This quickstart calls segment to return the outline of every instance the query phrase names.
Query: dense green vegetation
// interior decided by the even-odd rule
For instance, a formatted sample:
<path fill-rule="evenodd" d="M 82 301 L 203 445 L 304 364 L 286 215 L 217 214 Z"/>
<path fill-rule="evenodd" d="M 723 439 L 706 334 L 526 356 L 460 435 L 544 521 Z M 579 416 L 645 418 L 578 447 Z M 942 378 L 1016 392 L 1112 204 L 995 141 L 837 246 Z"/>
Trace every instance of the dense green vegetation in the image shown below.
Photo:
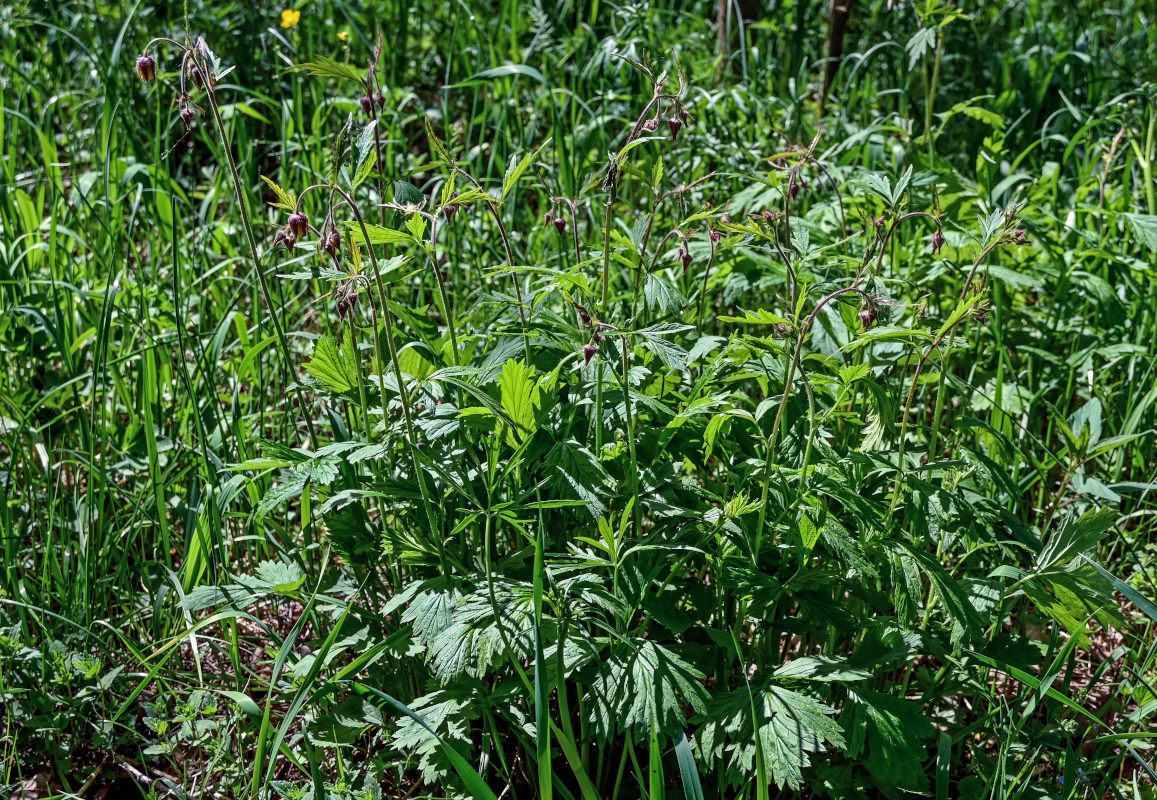
<path fill-rule="evenodd" d="M 1157 384 L 1157 29 L 1152 3 L 1036 0 L 954 6 L 937 0 L 855 2 L 839 52 L 828 1 L 771 0 L 753 21 L 715 3 L 347 2 L 15 3 L 0 8 L 0 454 L 0 789 L 14 797 L 901 798 L 1155 797 Z"/>

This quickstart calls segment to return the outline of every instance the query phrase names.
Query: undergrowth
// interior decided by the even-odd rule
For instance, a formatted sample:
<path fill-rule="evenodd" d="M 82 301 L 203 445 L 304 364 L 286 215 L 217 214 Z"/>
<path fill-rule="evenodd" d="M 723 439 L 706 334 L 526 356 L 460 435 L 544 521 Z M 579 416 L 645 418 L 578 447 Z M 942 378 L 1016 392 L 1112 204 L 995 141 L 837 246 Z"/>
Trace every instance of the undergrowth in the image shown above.
<path fill-rule="evenodd" d="M 383 1 L 371 13 L 334 1 L 278 10 L 219 2 L 176 8 L 19 5 L 1 12 L 3 179 L 0 183 L 0 339 L 5 355 L 0 432 L 4 573 L 0 583 L 1 781 L 14 796 L 321 797 L 1153 797 L 1153 531 L 1157 225 L 1152 8 L 1030 2 L 963 10 L 931 0 L 855 4 L 843 50 L 828 60 L 827 4 L 775 3 L 748 24 L 708 3 L 545 5 L 508 1 L 419 8 Z"/>

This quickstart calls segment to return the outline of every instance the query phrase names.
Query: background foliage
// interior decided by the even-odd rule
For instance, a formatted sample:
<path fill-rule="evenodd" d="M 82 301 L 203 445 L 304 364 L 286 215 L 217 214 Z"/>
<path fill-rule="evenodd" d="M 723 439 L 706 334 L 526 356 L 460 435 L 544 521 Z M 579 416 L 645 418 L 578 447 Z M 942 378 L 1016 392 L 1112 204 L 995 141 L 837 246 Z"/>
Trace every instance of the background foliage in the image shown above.
<path fill-rule="evenodd" d="M 840 58 L 829 59 L 829 4 L 776 0 L 748 21 L 711 3 L 532 3 L 503 0 L 413 5 L 382 3 L 9 3 L 0 10 L 0 349 L 0 527 L 0 784 L 16 796 L 425 797 L 1153 797 L 1153 563 L 1157 308 L 1155 37 L 1151 3 L 854 3 Z M 142 84 L 133 62 L 155 36 L 156 73 Z"/>

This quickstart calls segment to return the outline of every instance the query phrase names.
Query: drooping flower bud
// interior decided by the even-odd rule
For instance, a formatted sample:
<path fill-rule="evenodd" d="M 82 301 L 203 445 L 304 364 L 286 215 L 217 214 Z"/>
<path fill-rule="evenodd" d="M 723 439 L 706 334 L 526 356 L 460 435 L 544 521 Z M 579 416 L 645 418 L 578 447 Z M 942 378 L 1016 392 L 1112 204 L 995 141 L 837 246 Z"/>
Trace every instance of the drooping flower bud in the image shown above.
<path fill-rule="evenodd" d="M 147 54 L 142 54 L 136 61 L 136 69 L 141 79 L 147 82 L 155 80 L 156 75 L 156 62 L 154 58 Z"/>
<path fill-rule="evenodd" d="M 729 215 L 725 214 L 720 217 L 719 223 L 723 225 L 729 224 L 731 223 L 731 219 Z"/>
<path fill-rule="evenodd" d="M 340 251 L 341 243 L 341 236 L 336 229 L 331 229 L 329 233 L 322 242 L 321 248 L 327 255 L 334 256 Z"/>
<path fill-rule="evenodd" d="M 275 236 L 273 245 L 274 249 L 280 245 L 284 245 L 288 250 L 292 250 L 296 242 L 296 237 L 288 226 L 280 228 Z"/>
<path fill-rule="evenodd" d="M 554 226 L 559 234 L 565 233 L 567 226 L 566 219 L 560 216 L 556 216 L 553 220 Z"/>
<path fill-rule="evenodd" d="M 931 236 L 930 240 L 933 252 L 938 254 L 940 250 L 946 242 L 946 238 L 943 234 L 942 229 L 937 228 Z"/>
<path fill-rule="evenodd" d="M 709 231 L 709 236 L 712 243 L 718 243 L 722 237 L 722 232 L 713 229 Z"/>
<path fill-rule="evenodd" d="M 676 141 L 679 132 L 683 125 L 683 121 L 677 117 L 672 117 L 667 119 L 667 123 L 672 135 L 672 142 Z"/>
<path fill-rule="evenodd" d="M 693 260 L 692 257 L 685 247 L 681 246 L 677 249 L 677 257 L 679 258 L 684 274 L 686 273 Z"/>
<path fill-rule="evenodd" d="M 597 346 L 593 344 L 585 344 L 582 349 L 584 360 L 584 366 L 588 365 L 598 350 Z"/>
<path fill-rule="evenodd" d="M 309 221 L 307 215 L 301 212 L 293 212 L 288 219 L 288 226 L 295 238 L 302 238 L 308 233 L 309 227 Z"/>
<path fill-rule="evenodd" d="M 1015 228 L 1012 233 L 1012 240 L 1015 245 L 1024 245 L 1028 244 L 1027 233 L 1027 229 Z"/>
<path fill-rule="evenodd" d="M 192 106 L 187 105 L 180 110 L 179 114 L 182 121 L 185 125 L 187 129 L 192 127 L 193 122 L 196 116 L 196 113 Z"/>
<path fill-rule="evenodd" d="M 372 97 L 368 95 L 365 95 L 360 98 L 359 102 L 364 113 L 369 117 L 373 117 L 374 113 L 374 102 Z"/>
<path fill-rule="evenodd" d="M 338 308 L 339 316 L 344 319 L 347 314 L 351 313 L 358 300 L 358 295 L 355 293 L 351 293 L 338 302 Z"/>
<path fill-rule="evenodd" d="M 383 109 L 385 104 L 386 99 L 384 95 L 380 90 L 374 96 L 374 101 L 378 108 Z"/>
<path fill-rule="evenodd" d="M 448 222 L 461 207 L 457 204 L 449 201 L 443 208 L 443 215 Z M 458 197 L 459 192 L 453 192 L 450 199 L 452 200 Z"/>
<path fill-rule="evenodd" d="M 859 312 L 859 317 L 861 324 L 863 330 L 867 330 L 873 325 L 877 318 L 878 314 L 876 309 L 871 306 L 864 306 Z"/>

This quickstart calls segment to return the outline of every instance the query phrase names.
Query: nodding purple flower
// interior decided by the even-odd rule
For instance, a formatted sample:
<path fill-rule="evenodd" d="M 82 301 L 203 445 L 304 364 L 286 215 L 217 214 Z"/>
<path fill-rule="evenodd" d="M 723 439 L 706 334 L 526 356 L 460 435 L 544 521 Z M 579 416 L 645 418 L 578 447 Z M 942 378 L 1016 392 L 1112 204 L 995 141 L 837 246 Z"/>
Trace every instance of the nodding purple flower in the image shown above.
<path fill-rule="evenodd" d="M 718 243 L 722 237 L 722 232 L 713 229 L 709 231 L 709 236 L 712 243 Z"/>
<path fill-rule="evenodd" d="M 585 344 L 582 349 L 584 360 L 584 366 L 588 365 L 598 350 L 597 344 Z"/>
<path fill-rule="evenodd" d="M 372 97 L 368 94 L 361 97 L 359 101 L 362 109 L 367 116 L 368 117 L 373 117 L 374 113 L 374 102 Z"/>
<path fill-rule="evenodd" d="M 295 238 L 302 238 L 309 232 L 309 221 L 307 215 L 301 212 L 293 212 L 288 219 L 288 227 Z"/>
<path fill-rule="evenodd" d="M 781 212 L 775 211 L 765 210 L 762 215 L 762 218 L 765 223 L 772 224 L 779 220 L 781 216 Z"/>
<path fill-rule="evenodd" d="M 667 123 L 672 135 L 672 142 L 676 141 L 679 132 L 683 125 L 683 121 L 677 117 L 672 117 L 667 119 Z"/>
<path fill-rule="evenodd" d="M 187 105 L 180 109 L 179 115 L 182 121 L 185 125 L 187 129 L 192 127 L 193 122 L 196 116 L 195 110 L 191 106 Z"/>
<path fill-rule="evenodd" d="M 279 229 L 274 239 L 273 245 L 274 249 L 280 245 L 284 245 L 288 250 L 292 250 L 296 242 L 296 237 L 288 226 Z"/>
<path fill-rule="evenodd" d="M 884 215 L 872 219 L 871 224 L 875 227 L 880 227 L 884 225 L 886 221 Z"/>
<path fill-rule="evenodd" d="M 566 233 L 567 225 L 566 219 L 560 216 L 553 217 L 553 224 L 556 230 L 560 234 Z"/>
<path fill-rule="evenodd" d="M 341 243 L 341 236 L 336 229 L 331 229 L 329 233 L 323 241 L 322 246 L 322 250 L 327 254 L 334 257 L 340 251 Z"/>
<path fill-rule="evenodd" d="M 802 178 L 799 181 L 793 180 L 788 184 L 788 194 L 792 202 L 796 201 L 801 191 L 806 187 L 807 183 L 806 179 Z"/>
<path fill-rule="evenodd" d="M 193 65 L 190 69 L 190 75 L 192 78 L 195 85 L 201 89 L 205 88 L 207 83 L 210 88 L 215 84 L 211 75 L 209 75 L 207 81 L 199 66 Z"/>
<path fill-rule="evenodd" d="M 946 242 L 946 239 L 941 228 L 938 227 L 932 235 L 930 240 L 933 252 L 938 254 L 940 250 Z"/>
<path fill-rule="evenodd" d="M 386 99 L 384 95 L 380 90 L 374 96 L 374 102 L 378 108 L 384 109 Z"/>
<path fill-rule="evenodd" d="M 352 311 L 357 302 L 358 298 L 356 291 L 352 291 L 340 298 L 335 306 L 340 319 L 344 319 L 346 315 Z"/>
<path fill-rule="evenodd" d="M 1024 245 L 1028 244 L 1027 233 L 1026 229 L 1017 228 L 1012 231 L 1012 242 L 1016 245 Z"/>
<path fill-rule="evenodd" d="M 679 259 L 683 269 L 684 274 L 686 273 L 693 259 L 689 252 L 681 245 L 677 250 L 677 256 Z"/>
<path fill-rule="evenodd" d="M 863 330 L 867 330 L 874 324 L 877 319 L 878 315 L 877 309 L 873 306 L 866 306 L 859 311 L 859 317 L 861 324 Z"/>
<path fill-rule="evenodd" d="M 144 81 L 149 82 L 154 80 L 156 76 L 156 62 L 154 58 L 147 54 L 142 54 L 136 61 L 136 69 L 140 78 Z"/>

